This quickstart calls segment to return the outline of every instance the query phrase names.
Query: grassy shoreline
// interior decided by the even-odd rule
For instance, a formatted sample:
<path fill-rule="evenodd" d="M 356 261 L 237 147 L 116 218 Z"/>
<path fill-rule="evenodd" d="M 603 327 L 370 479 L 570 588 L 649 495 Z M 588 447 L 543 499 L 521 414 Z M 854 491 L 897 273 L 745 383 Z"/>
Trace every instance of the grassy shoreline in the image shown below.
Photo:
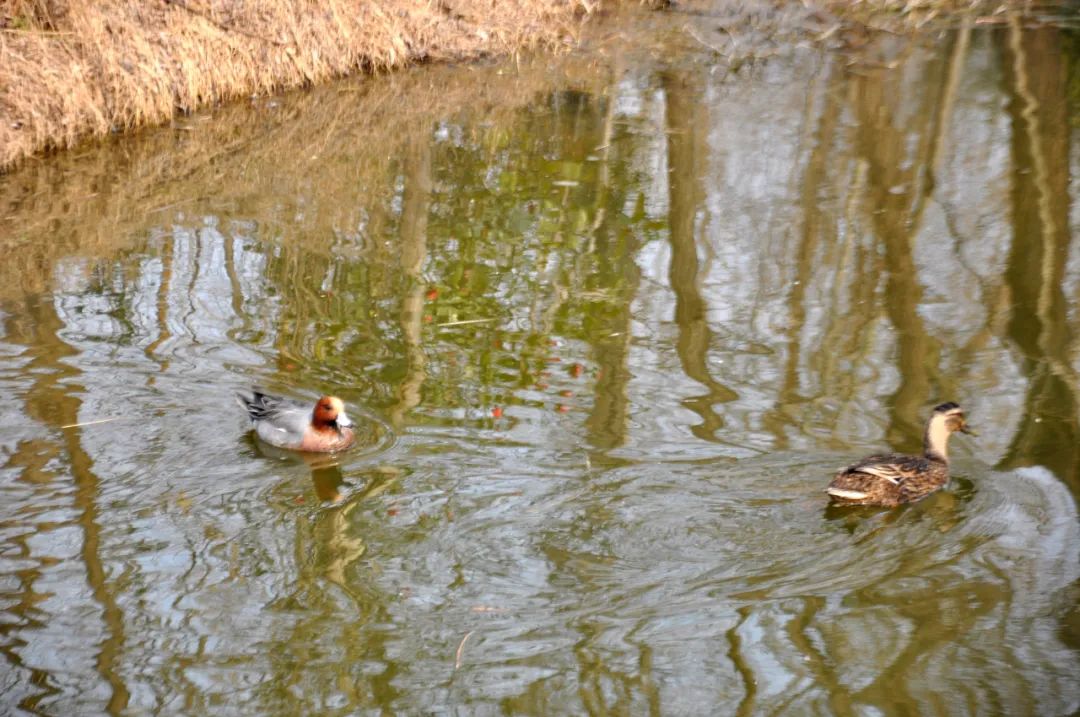
<path fill-rule="evenodd" d="M 390 70 L 419 62 L 465 60 L 573 44 L 584 20 L 602 7 L 667 7 L 665 0 L 243 0 L 0 0 L 0 175 L 47 151 L 68 148 L 90 138 L 166 122 L 175 116 L 244 97 L 274 93 L 360 72 Z M 734 68 L 749 58 L 766 57 L 805 39 L 835 41 L 843 27 L 854 28 L 856 34 L 880 31 L 907 33 L 937 19 L 964 15 L 989 23 L 1003 18 L 1003 10 L 1025 6 L 1025 0 L 734 0 L 682 0 L 671 7 L 674 13 L 696 13 L 715 17 L 728 37 L 695 40 L 725 57 Z"/>
<path fill-rule="evenodd" d="M 374 1 L 340 0 L 112 0 L 82 3 L 71 0 L 0 0 L 0 173 L 12 169 L 27 158 L 46 150 L 69 147 L 86 138 L 163 122 L 177 114 L 231 99 L 309 85 L 355 72 L 391 69 L 422 61 L 449 61 L 508 54 L 531 48 L 564 44 L 574 36 L 582 18 L 594 8 L 587 0 L 383 0 Z"/>

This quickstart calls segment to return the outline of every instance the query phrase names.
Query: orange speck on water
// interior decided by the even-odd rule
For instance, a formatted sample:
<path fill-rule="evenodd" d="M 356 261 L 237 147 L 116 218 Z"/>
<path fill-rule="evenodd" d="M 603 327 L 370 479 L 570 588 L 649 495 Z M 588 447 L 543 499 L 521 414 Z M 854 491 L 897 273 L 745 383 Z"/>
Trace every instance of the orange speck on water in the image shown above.
<path fill-rule="evenodd" d="M 303 496 L 296 496 L 294 499 L 295 504 L 300 505 L 305 503 L 305 497 Z"/>
<path fill-rule="evenodd" d="M 495 418 L 499 418 L 503 416 L 503 410 L 500 406 L 496 406 L 492 408 L 491 414 Z"/>
<path fill-rule="evenodd" d="M 570 407 L 564 404 L 559 404 L 556 406 L 556 410 L 561 413 L 565 413 L 569 411 Z"/>
<path fill-rule="evenodd" d="M 574 396 L 574 392 L 570 390 L 562 390 L 558 393 L 564 397 L 570 397 Z"/>
<path fill-rule="evenodd" d="M 570 368 L 570 372 L 572 376 L 576 377 L 580 377 L 584 372 L 584 366 L 579 363 L 574 363 Z"/>
<path fill-rule="evenodd" d="M 424 315 L 423 318 L 424 323 L 430 323 L 433 321 L 433 317 L 430 315 Z"/>
<path fill-rule="evenodd" d="M 425 296 L 428 301 L 432 301 L 438 298 L 439 291 L 435 288 L 432 288 L 427 291 Z"/>
<path fill-rule="evenodd" d="M 535 385 L 536 388 L 540 390 L 544 390 L 548 388 L 549 384 L 542 382 L 537 382 Z"/>
<path fill-rule="evenodd" d="M 389 516 L 393 517 L 394 516 L 398 515 L 398 511 L 399 512 L 397 508 L 389 508 L 387 512 Z"/>

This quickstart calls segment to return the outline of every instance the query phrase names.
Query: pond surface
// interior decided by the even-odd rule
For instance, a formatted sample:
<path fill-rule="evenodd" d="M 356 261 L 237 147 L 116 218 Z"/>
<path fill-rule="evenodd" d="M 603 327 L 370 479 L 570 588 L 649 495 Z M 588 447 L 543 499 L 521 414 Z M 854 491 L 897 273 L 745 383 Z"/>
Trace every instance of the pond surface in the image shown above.
<path fill-rule="evenodd" d="M 1080 39 L 1075 32 L 1015 18 L 928 35 L 852 38 L 849 51 L 803 48 L 732 68 L 709 49 L 708 18 L 675 16 L 667 33 L 698 25 L 696 51 L 608 38 L 587 54 L 487 66 L 427 68 L 241 104 L 35 163 L 0 181 L 0 712 L 18 714 L 575 714 L 1066 715 L 1080 709 L 1080 384 L 1080 189 Z M 829 510 L 822 490 L 838 466 L 877 449 L 918 450 L 928 409 L 944 400 L 960 401 L 982 436 L 953 438 L 953 484 L 918 504 L 893 510 Z M 336 459 L 291 456 L 256 443 L 233 394 L 253 386 L 300 398 L 339 394 L 363 428 L 362 446 Z"/>

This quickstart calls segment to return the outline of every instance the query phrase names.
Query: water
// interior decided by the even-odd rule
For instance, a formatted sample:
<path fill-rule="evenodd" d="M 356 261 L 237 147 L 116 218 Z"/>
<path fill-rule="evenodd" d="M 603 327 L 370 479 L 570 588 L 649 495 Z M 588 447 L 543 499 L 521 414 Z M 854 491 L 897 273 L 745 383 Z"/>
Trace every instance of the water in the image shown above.
<path fill-rule="evenodd" d="M 730 70 L 701 45 L 598 43 L 588 55 L 474 67 L 428 68 L 234 106 L 39 162 L 1 180 L 0 269 L 0 702 L 4 712 L 52 714 L 1068 714 L 1080 709 L 1080 492 L 1078 192 L 1077 34 L 1012 20 L 999 26 L 875 40 L 852 51 L 797 50 Z M 945 399 L 962 403 L 982 437 L 953 439 L 954 481 L 948 490 L 898 510 L 830 510 L 821 491 L 839 465 L 878 449 L 917 450 L 928 408 Z M 361 447 L 336 459 L 293 456 L 256 443 L 232 394 L 253 385 L 299 397 L 340 394 L 365 429 Z"/>

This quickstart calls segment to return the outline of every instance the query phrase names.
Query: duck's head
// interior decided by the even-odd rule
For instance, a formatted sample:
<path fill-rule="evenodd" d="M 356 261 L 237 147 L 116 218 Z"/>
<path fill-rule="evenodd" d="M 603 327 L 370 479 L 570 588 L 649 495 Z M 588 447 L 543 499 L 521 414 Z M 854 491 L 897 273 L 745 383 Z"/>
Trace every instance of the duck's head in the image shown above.
<path fill-rule="evenodd" d="M 959 431 L 967 434 L 976 435 L 974 431 L 967 425 L 963 409 L 957 403 L 951 402 L 946 402 L 935 407 L 931 419 L 932 426 L 940 426 L 949 433 Z"/>
<path fill-rule="evenodd" d="M 343 401 L 335 396 L 324 396 L 315 404 L 312 423 L 319 428 L 325 427 L 340 431 L 353 425 L 346 413 Z"/>

